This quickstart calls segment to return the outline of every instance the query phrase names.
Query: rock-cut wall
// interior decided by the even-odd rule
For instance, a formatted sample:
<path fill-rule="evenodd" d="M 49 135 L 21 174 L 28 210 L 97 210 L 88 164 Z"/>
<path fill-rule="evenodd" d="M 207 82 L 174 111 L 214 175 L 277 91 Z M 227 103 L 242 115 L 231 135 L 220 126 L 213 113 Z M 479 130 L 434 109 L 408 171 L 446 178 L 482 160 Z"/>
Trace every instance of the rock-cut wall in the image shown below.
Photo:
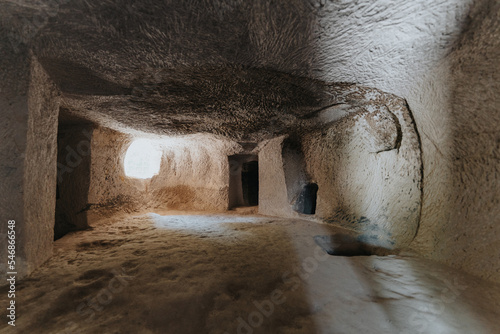
<path fill-rule="evenodd" d="M 23 46 L 19 45 L 17 50 L 10 50 L 11 45 L 0 44 L 0 46 L 9 53 L 0 62 L 2 70 L 0 79 L 0 113 L 2 120 L 0 127 L 1 192 L 0 201 L 0 239 L 1 257 L 0 273 L 15 270 L 20 278 L 27 275 L 51 256 L 52 250 L 56 193 L 57 120 L 59 107 L 59 92 L 35 57 L 31 57 L 26 50 L 22 51 Z M 15 220 L 16 249 L 15 258 L 15 268 L 7 268 L 7 224 L 8 220 Z"/>
<path fill-rule="evenodd" d="M 337 104 L 318 112 L 305 122 L 302 129 L 292 133 L 288 136 L 272 140 L 263 145 L 259 157 L 262 176 L 260 213 L 296 217 L 307 217 L 342 226 L 357 232 L 359 240 L 372 245 L 389 249 L 402 248 L 410 244 L 417 232 L 420 217 L 422 186 L 422 165 L 419 137 L 410 111 L 405 100 L 378 90 L 354 85 L 342 85 L 336 88 Z M 311 184 L 318 188 L 315 215 L 297 214 L 297 202 Z"/>
<path fill-rule="evenodd" d="M 91 207 L 121 207 L 135 210 L 155 208 L 164 209 L 211 211 L 225 211 L 228 207 L 229 167 L 227 156 L 235 153 L 242 148 L 233 141 L 220 139 L 210 135 L 197 135 L 182 137 L 150 137 L 162 151 L 162 155 L 159 173 L 149 179 L 138 179 L 129 177 L 125 174 L 124 161 L 128 148 L 136 137 L 104 128 L 99 128 L 93 131 L 92 139 L 90 185 L 88 201 Z"/>

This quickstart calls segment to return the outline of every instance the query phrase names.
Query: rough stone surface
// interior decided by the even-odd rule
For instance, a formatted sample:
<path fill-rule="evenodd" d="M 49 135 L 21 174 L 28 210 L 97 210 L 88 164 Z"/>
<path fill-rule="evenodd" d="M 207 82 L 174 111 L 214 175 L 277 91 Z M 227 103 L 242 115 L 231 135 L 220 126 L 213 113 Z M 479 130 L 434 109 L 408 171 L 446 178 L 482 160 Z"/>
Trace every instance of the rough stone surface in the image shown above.
<path fill-rule="evenodd" d="M 282 152 L 282 143 L 286 136 L 282 136 L 259 144 L 259 213 L 269 215 L 288 217 L 296 217 L 298 214 L 292 210 L 287 197 L 287 188 L 286 184 Z"/>
<path fill-rule="evenodd" d="M 416 234 L 420 217 L 422 176 L 419 139 L 410 113 L 403 100 L 370 89 L 364 90 L 357 88 L 349 94 L 373 97 L 356 113 L 352 113 L 325 129 L 313 132 L 304 137 L 304 157 L 311 180 L 319 186 L 316 215 L 329 222 L 333 222 L 357 231 L 364 242 L 387 248 L 401 248 L 408 245 Z"/>
<path fill-rule="evenodd" d="M 156 207 L 161 208 L 190 210 L 223 211 L 228 210 L 229 200 L 229 165 L 228 156 L 241 152 L 243 148 L 236 142 L 210 135 L 193 135 L 182 139 L 171 138 L 164 141 L 164 153 L 162 163 L 162 172 L 152 180 L 152 186 L 156 188 L 152 193 L 151 200 L 156 203 Z"/>
<path fill-rule="evenodd" d="M 22 61 L 28 62 L 27 56 L 22 53 L 11 50 L 13 56 L 22 59 L 20 64 L 8 58 L 2 60 L 2 65 L 9 65 L 3 73 L 1 97 L 1 110 L 3 118 L 1 135 L 2 139 L 1 149 L 2 166 L 1 235 L 0 246 L 2 250 L 0 259 L 2 263 L 0 267 L 2 273 L 6 273 L 7 255 L 7 220 L 16 220 L 16 262 L 15 269 L 20 277 L 25 277 L 51 256 L 52 249 L 56 187 L 56 142 L 58 106 L 58 91 L 36 59 L 31 59 L 31 68 L 26 68 Z M 8 72 L 12 69 L 18 71 L 17 82 L 15 74 Z"/>
<path fill-rule="evenodd" d="M 2 66 L 2 87 L 18 87 L 18 94 L 2 94 L 2 112 L 7 114 L 2 130 L 11 139 L 10 125 L 19 122 L 20 133 L 26 130 L 25 120 L 14 116 L 14 110 L 25 110 L 27 50 L 32 49 L 47 72 L 63 93 L 62 105 L 101 125 L 129 132 L 135 129 L 165 134 L 207 132 L 255 142 L 294 132 L 296 123 L 312 121 L 308 116 L 314 114 L 319 121 L 335 120 L 341 117 L 322 112 L 337 100 L 329 83 L 349 82 L 365 87 L 373 87 L 406 99 L 421 135 L 424 173 L 422 212 L 418 234 L 412 248 L 425 256 L 448 263 L 491 280 L 500 281 L 500 259 L 490 253 L 498 244 L 500 230 L 499 193 L 499 67 L 500 4 L 495 0 L 419 0 L 395 3 L 384 0 L 340 1 L 291 1 L 270 3 L 266 1 L 135 1 L 47 1 L 2 1 L 1 24 Z M 277 143 L 273 139 L 261 154 L 271 159 L 267 165 L 280 185 L 273 199 L 270 188 L 260 194 L 270 201 L 262 207 L 280 213 L 289 205 L 281 153 L 270 148 Z M 8 193 L 20 192 L 16 172 L 25 149 L 15 147 L 13 138 L 2 146 L 2 157 L 13 163 L 12 177 L 4 185 Z M 18 208 L 13 196 L 0 202 L 10 213 Z M 381 137 L 376 147 L 393 139 Z"/>
<path fill-rule="evenodd" d="M 491 280 L 500 281 L 500 254 L 496 251 L 500 246 L 500 68 L 500 3 L 496 1 L 483 1 L 475 4 L 470 13 L 468 22 L 454 50 L 426 80 L 420 84 L 420 95 L 413 91 L 409 101 L 419 98 L 418 110 L 414 110 L 423 140 L 424 168 L 427 177 L 424 181 L 424 205 L 420 231 L 414 247 L 427 256 L 466 270 Z"/>
<path fill-rule="evenodd" d="M 260 208 L 259 212 L 294 217 L 302 216 L 292 211 L 303 188 L 309 183 L 315 183 L 319 186 L 315 219 L 344 226 L 359 233 L 359 238 L 369 244 L 390 249 L 408 246 L 417 233 L 421 207 L 422 169 L 419 139 L 412 116 L 404 100 L 377 90 L 355 86 L 347 86 L 339 93 L 338 104 L 311 116 L 312 126 L 308 125 L 292 134 L 279 145 L 277 140 L 270 141 L 262 148 L 260 160 L 264 180 L 260 186 L 265 188 L 260 203 L 272 202 Z M 285 185 L 285 194 L 281 191 Z"/>
<path fill-rule="evenodd" d="M 98 128 L 93 132 L 92 143 L 90 188 L 88 199 L 89 207 L 121 207 L 125 205 L 129 210 L 135 210 L 147 208 L 224 211 L 228 209 L 229 165 L 227 157 L 242 150 L 241 146 L 236 143 L 226 139 L 220 139 L 210 135 L 194 135 L 181 138 L 175 137 L 149 137 L 154 141 L 158 142 L 163 152 L 159 175 L 154 176 L 150 179 L 138 179 L 127 177 L 124 171 L 123 162 L 128 148 L 135 137 L 108 129 Z"/>
<path fill-rule="evenodd" d="M 245 216 L 168 211 L 142 214 L 122 214 L 89 223 L 95 228 L 91 231 L 80 231 L 55 241 L 55 255 L 27 280 L 18 284 L 22 293 L 16 298 L 27 316 L 19 317 L 15 328 L 8 329 L 5 322 L 0 323 L 0 332 L 7 334 L 24 333 L 80 333 L 84 334 L 105 333 L 219 334 L 226 333 L 299 334 L 327 333 L 490 334 L 500 332 L 500 286 L 427 259 L 408 256 L 329 256 L 315 243 L 313 236 L 336 235 L 346 232 L 333 226 L 304 221 L 256 216 Z M 0 287 L 0 303 L 5 301 L 6 290 Z M 245 333 L 240 318 L 251 325 Z"/>
<path fill-rule="evenodd" d="M 56 170 L 57 158 L 57 120 L 59 108 L 58 90 L 38 62 L 34 58 L 31 68 L 31 78 L 28 99 L 29 112 L 26 153 L 24 163 L 23 193 L 24 197 L 24 224 L 19 226 L 17 242 L 20 247 L 18 254 L 18 259 L 22 266 L 17 270 L 23 275 L 31 272 L 51 256 L 54 231 L 57 174 Z"/>
<path fill-rule="evenodd" d="M 0 246 L 2 250 L 0 254 L 0 271 L 2 275 L 6 272 L 7 254 L 5 250 L 7 246 L 7 220 L 14 220 L 20 224 L 24 222 L 23 180 L 27 133 L 28 105 L 27 93 L 29 85 L 29 77 L 28 54 L 20 52 L 16 53 L 11 47 L 2 40 L 1 47 L 11 57 L 0 57 L 1 70 L 0 75 L 0 113 L 2 121 L 0 125 L 0 193 L 0 218 L 2 222 L 0 226 Z"/>

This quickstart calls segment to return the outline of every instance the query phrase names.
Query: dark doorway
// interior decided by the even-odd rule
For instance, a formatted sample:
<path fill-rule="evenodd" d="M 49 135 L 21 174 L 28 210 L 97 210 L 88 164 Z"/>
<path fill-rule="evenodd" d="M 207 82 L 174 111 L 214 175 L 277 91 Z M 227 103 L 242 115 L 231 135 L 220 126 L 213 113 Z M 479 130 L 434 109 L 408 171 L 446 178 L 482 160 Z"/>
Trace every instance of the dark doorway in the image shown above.
<path fill-rule="evenodd" d="M 300 213 L 307 214 L 315 214 L 318 186 L 316 183 L 310 183 L 305 185 L 302 190 L 299 196 L 295 205 L 295 210 Z"/>
<path fill-rule="evenodd" d="M 59 120 L 57 142 L 58 147 L 57 168 L 56 202 L 54 232 L 54 240 L 61 238 L 70 231 L 88 228 L 86 208 L 88 204 L 88 195 L 90 184 L 91 152 L 91 139 L 93 128 L 92 123 L 74 116 L 67 110 L 61 109 L 59 115 Z"/>
<path fill-rule="evenodd" d="M 241 207 L 258 206 L 259 187 L 258 166 L 258 155 L 251 155 L 241 154 L 228 157 L 229 165 L 229 202 L 228 206 L 230 210 L 237 207 Z"/>
<path fill-rule="evenodd" d="M 241 176 L 242 184 L 243 198 L 246 206 L 258 206 L 258 192 L 259 188 L 258 167 L 258 161 L 251 161 L 243 163 Z"/>

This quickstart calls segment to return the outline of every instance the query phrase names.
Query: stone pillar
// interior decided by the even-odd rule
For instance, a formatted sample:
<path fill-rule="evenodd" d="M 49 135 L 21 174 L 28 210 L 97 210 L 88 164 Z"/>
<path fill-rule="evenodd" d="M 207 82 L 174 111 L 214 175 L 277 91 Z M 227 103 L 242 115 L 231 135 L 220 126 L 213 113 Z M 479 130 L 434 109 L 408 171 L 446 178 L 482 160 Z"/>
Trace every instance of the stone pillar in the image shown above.
<path fill-rule="evenodd" d="M 13 45 L 9 40 L 1 40 L 2 55 L 0 63 L 0 134 L 0 272 L 3 277 L 7 269 L 7 221 L 16 220 L 16 270 L 19 278 L 27 275 L 51 256 L 52 250 L 56 187 L 56 160 L 58 103 L 57 90 L 41 66 L 23 45 Z"/>
<path fill-rule="evenodd" d="M 15 220 L 18 225 L 16 232 L 20 230 L 24 221 L 23 183 L 24 171 L 24 158 L 26 154 L 27 129 L 28 125 L 28 103 L 29 75 L 29 59 L 27 50 L 21 49 L 16 53 L 8 40 L 0 40 L 2 53 L 0 60 L 0 116 L 1 120 L 0 125 L 0 272 L 2 276 L 2 285 L 4 275 L 7 270 L 7 228 L 9 220 Z M 22 258 L 19 252 L 19 261 Z"/>

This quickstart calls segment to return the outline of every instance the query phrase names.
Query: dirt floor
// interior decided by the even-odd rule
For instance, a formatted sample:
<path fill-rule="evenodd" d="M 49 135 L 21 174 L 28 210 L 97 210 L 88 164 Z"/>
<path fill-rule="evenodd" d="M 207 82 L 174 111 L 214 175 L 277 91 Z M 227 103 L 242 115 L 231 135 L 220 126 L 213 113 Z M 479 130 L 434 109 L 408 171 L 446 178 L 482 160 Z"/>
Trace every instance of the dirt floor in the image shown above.
<path fill-rule="evenodd" d="M 138 214 L 121 214 L 95 219 L 92 223 L 93 229 L 69 234 L 55 242 L 54 256 L 28 278 L 18 283 L 16 328 L 7 326 L 5 318 L 0 325 L 0 333 L 194 333 L 199 334 L 274 333 L 500 333 L 500 286 L 479 279 L 438 264 L 409 255 L 367 256 L 331 256 L 315 243 L 314 236 L 329 236 L 344 232 L 329 226 L 301 220 L 281 219 L 255 215 L 157 212 Z M 0 305 L 5 305 L 6 287 L 0 293 Z"/>

